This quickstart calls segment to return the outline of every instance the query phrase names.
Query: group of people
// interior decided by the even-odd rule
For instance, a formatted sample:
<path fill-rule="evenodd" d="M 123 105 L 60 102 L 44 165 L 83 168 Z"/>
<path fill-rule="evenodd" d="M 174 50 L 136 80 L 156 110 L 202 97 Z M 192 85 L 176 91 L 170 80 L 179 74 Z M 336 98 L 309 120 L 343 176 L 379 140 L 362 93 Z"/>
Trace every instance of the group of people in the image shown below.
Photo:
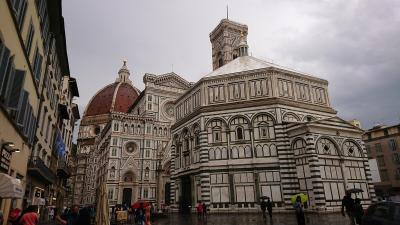
<path fill-rule="evenodd" d="M 130 221 L 134 221 L 136 225 L 151 225 L 154 213 L 154 208 L 152 204 L 145 205 L 144 203 L 140 203 L 139 208 L 129 207 L 125 205 L 117 207 L 115 211 L 115 216 L 117 221 L 117 216 L 119 212 L 124 211 L 127 213 L 128 218 L 126 218 Z"/>
<path fill-rule="evenodd" d="M 361 204 L 361 200 L 358 198 L 353 199 L 350 192 L 346 192 L 346 194 L 342 200 L 342 209 L 341 211 L 343 216 L 348 215 L 351 225 L 356 225 L 354 224 L 360 225 L 361 223 L 362 218 L 364 214 L 364 211 Z"/>
<path fill-rule="evenodd" d="M 94 207 L 89 206 L 81 208 L 77 205 L 75 205 L 70 208 L 66 208 L 62 213 L 59 213 L 57 209 L 54 210 L 54 215 L 53 220 L 57 223 L 55 224 L 64 225 L 91 225 L 94 219 L 95 211 Z"/>
<path fill-rule="evenodd" d="M 23 210 L 16 208 L 11 210 L 9 215 L 8 224 L 9 225 L 37 225 L 39 222 L 39 217 L 37 213 L 38 211 L 38 207 L 34 205 L 32 205 Z"/>
<path fill-rule="evenodd" d="M 203 219 L 207 217 L 207 207 L 205 203 L 203 201 L 203 203 L 200 201 L 199 201 L 196 207 L 197 214 L 198 218 L 199 219 L 203 218 Z"/>

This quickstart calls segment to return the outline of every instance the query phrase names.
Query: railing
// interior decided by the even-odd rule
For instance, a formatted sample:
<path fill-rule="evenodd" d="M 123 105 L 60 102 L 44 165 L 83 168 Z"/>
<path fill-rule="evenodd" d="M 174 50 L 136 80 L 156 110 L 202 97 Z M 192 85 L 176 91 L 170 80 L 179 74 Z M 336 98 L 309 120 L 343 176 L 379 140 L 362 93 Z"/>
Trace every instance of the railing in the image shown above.
<path fill-rule="evenodd" d="M 31 157 L 31 158 L 28 164 L 28 171 L 29 173 L 33 173 L 40 177 L 44 179 L 49 183 L 51 184 L 54 183 L 55 179 L 56 179 L 55 175 L 52 170 L 48 167 L 47 166 L 40 158 L 36 156 L 37 157 Z"/>

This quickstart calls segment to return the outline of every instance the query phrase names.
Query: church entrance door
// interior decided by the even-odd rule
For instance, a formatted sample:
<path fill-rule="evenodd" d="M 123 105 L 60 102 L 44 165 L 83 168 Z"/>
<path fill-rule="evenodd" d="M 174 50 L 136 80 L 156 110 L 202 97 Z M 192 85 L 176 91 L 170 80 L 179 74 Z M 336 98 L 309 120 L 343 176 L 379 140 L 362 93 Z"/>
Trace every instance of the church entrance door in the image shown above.
<path fill-rule="evenodd" d="M 131 206 L 132 194 L 132 188 L 124 188 L 123 191 L 122 203 L 123 205 L 126 204 L 127 206 Z"/>
<path fill-rule="evenodd" d="M 182 194 L 180 204 L 180 208 L 182 213 L 190 213 L 190 212 L 192 201 L 192 200 L 191 181 L 190 176 L 185 176 L 181 178 L 182 192 Z"/>

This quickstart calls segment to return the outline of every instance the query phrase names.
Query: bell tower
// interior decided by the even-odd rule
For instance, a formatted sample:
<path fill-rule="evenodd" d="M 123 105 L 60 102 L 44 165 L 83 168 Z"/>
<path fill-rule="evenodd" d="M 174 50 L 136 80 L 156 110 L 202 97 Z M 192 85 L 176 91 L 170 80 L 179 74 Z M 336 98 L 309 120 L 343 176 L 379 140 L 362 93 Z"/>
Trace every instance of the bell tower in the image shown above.
<path fill-rule="evenodd" d="M 242 42 L 247 42 L 248 27 L 246 25 L 235 22 L 228 19 L 222 19 L 215 29 L 210 33 L 210 39 L 212 46 L 212 56 L 213 70 L 214 70 L 224 65 L 233 60 L 237 57 L 239 57 L 239 44 Z"/>

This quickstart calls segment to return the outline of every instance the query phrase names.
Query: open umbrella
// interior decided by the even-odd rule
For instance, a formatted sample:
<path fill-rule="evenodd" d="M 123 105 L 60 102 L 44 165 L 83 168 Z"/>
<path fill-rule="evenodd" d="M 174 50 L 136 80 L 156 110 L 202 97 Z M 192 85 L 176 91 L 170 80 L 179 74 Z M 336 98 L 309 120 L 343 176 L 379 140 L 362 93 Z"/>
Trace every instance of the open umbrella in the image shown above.
<path fill-rule="evenodd" d="M 101 184 L 98 192 L 98 196 L 96 207 L 96 225 L 110 225 L 109 210 L 108 199 L 106 191 L 106 186 L 104 182 L 103 184 Z"/>
<path fill-rule="evenodd" d="M 350 188 L 352 189 L 348 189 L 347 192 L 352 193 L 358 193 L 363 192 L 363 190 L 359 188 Z"/>
<path fill-rule="evenodd" d="M 140 208 L 143 203 L 143 208 L 145 208 L 149 206 L 150 204 L 147 202 L 143 200 L 138 200 L 138 201 L 134 203 L 131 207 L 131 208 L 136 209 Z"/>
<path fill-rule="evenodd" d="M 301 202 L 302 203 L 307 202 L 308 200 L 308 195 L 301 193 L 294 195 L 291 197 L 291 202 L 294 204 L 295 203 L 298 196 L 300 196 Z"/>

